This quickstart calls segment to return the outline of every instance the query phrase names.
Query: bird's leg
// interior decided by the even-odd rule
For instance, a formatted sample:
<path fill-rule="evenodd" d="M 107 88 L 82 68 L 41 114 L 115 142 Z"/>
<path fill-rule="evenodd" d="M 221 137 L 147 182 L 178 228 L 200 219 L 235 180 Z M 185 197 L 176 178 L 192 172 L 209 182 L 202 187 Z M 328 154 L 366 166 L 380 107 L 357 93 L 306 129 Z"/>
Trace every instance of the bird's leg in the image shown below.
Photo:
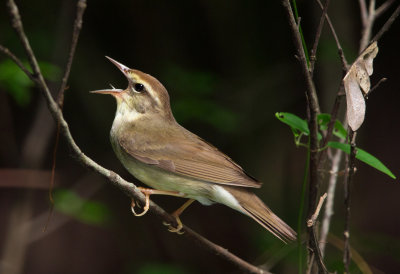
<path fill-rule="evenodd" d="M 177 226 L 175 229 L 171 224 L 164 222 L 162 223 L 167 226 L 168 226 L 168 230 L 171 232 L 174 232 L 180 234 L 181 234 L 185 233 L 180 230 L 183 228 L 183 225 L 179 217 L 187 207 L 195 201 L 194 199 L 190 199 L 187 201 L 179 208 L 174 212 L 171 215 L 176 218 L 175 219 L 177 224 Z"/>
<path fill-rule="evenodd" d="M 148 209 L 149 211 L 150 195 L 167 195 L 180 197 L 184 197 L 186 195 L 184 194 L 179 192 L 171 191 L 165 191 L 161 190 L 151 189 L 140 187 L 137 188 L 145 195 L 145 205 L 143 209 L 143 212 L 140 213 L 136 213 L 134 209 L 135 205 L 135 201 L 136 200 L 132 199 L 131 204 L 131 209 L 132 213 L 136 216 L 142 216 L 147 213 Z"/>

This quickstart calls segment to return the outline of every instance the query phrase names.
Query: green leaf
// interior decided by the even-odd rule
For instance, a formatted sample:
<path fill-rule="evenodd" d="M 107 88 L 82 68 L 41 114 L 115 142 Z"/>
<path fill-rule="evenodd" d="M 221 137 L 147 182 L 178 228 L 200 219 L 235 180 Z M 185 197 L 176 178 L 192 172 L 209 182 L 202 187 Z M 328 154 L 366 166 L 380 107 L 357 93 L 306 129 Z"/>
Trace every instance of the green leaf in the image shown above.
<path fill-rule="evenodd" d="M 302 119 L 296 115 L 291 113 L 283 112 L 277 112 L 275 115 L 280 121 L 290 126 L 296 140 L 295 141 L 297 145 L 300 141 L 301 135 L 303 134 L 308 136 L 309 134 L 309 130 L 308 125 L 306 120 Z M 318 140 L 322 140 L 322 135 L 318 132 L 317 134 Z"/>
<path fill-rule="evenodd" d="M 356 158 L 361 161 L 388 175 L 389 176 L 394 179 L 396 179 L 396 177 L 382 162 L 372 155 L 365 151 L 357 147 L 357 151 Z M 339 149 L 343 151 L 348 154 L 350 154 L 350 145 L 337 142 L 328 142 L 328 146 L 334 148 Z"/>
<path fill-rule="evenodd" d="M 339 138 L 344 139 L 346 139 L 347 135 L 347 131 L 346 130 L 343 126 L 341 122 L 338 120 L 336 120 L 334 125 L 333 134 Z M 318 123 L 320 127 L 320 130 L 326 130 L 328 129 L 328 125 L 331 119 L 331 115 L 326 113 L 319 113 L 317 119 L 318 119 Z"/>
<path fill-rule="evenodd" d="M 306 134 L 304 135 L 309 135 L 309 131 L 308 127 L 307 122 L 296 115 L 291 113 L 283 112 L 277 112 L 275 115 L 280 121 L 290 126 L 294 132 L 295 132 L 299 135 L 301 133 Z"/>
<path fill-rule="evenodd" d="M 55 205 L 55 209 L 80 221 L 88 224 L 99 225 L 103 225 L 107 223 L 111 218 L 111 214 L 109 209 L 103 204 L 98 202 L 85 200 L 79 196 L 74 192 L 69 190 L 57 190 L 54 195 Z"/>

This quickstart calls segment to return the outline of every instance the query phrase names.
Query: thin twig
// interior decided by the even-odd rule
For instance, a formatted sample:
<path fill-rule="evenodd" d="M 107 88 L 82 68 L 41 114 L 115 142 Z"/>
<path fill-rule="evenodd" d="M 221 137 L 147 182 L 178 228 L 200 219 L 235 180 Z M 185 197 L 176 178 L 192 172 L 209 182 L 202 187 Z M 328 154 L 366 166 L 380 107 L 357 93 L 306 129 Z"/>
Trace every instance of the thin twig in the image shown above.
<path fill-rule="evenodd" d="M 331 172 L 328 185 L 327 194 L 328 194 L 323 218 L 322 221 L 320 236 L 320 241 L 319 245 L 321 252 L 322 257 L 324 257 L 326 243 L 332 217 L 334 212 L 333 211 L 335 193 L 338 176 L 338 173 L 343 153 L 343 151 L 338 149 L 333 156 L 331 161 L 332 163 Z"/>
<path fill-rule="evenodd" d="M 316 209 L 314 213 L 311 217 L 311 218 L 307 220 L 307 226 L 309 227 L 314 226 L 315 223 L 317 218 L 318 218 L 319 213 L 324 202 L 327 196 L 327 193 L 323 193 L 325 194 L 321 196 L 318 204 Z"/>
<path fill-rule="evenodd" d="M 375 10 L 375 17 L 377 18 L 381 16 L 394 2 L 394 0 L 387 0 L 387 1 L 383 3 L 380 7 Z"/>
<path fill-rule="evenodd" d="M 343 260 L 345 271 L 345 273 L 349 273 L 349 268 L 351 260 L 350 245 L 349 238 L 350 240 L 350 215 L 351 191 L 351 187 L 354 175 L 355 169 L 355 165 L 356 153 L 357 153 L 355 140 L 357 134 L 348 126 L 348 135 L 350 146 L 351 146 L 349 160 L 348 159 L 347 177 L 346 175 L 344 194 L 345 214 L 344 239 L 344 251 Z"/>
<path fill-rule="evenodd" d="M 41 71 L 31 47 L 28 39 L 24 31 L 23 25 L 20 16 L 18 8 L 13 0 L 8 0 L 7 3 L 8 11 L 11 18 L 11 24 L 17 34 L 28 57 L 29 62 L 33 72 L 33 76 L 35 80 L 36 85 L 40 88 L 47 98 L 52 100 L 47 100 L 48 105 L 53 116 L 59 110 L 56 103 L 52 99 L 52 96 L 48 87 L 41 72 Z"/>
<path fill-rule="evenodd" d="M 135 185 L 123 179 L 116 173 L 101 166 L 84 154 L 75 142 L 70 132 L 68 123 L 65 120 L 61 110 L 51 95 L 50 91 L 42 75 L 35 56 L 30 46 L 29 41 L 24 32 L 18 9 L 13 0 L 8 0 L 7 5 L 9 8 L 9 13 L 11 17 L 12 25 L 18 34 L 28 56 L 28 58 L 34 72 L 33 76 L 36 84 L 43 94 L 46 100 L 48 107 L 54 118 L 60 125 L 61 131 L 67 142 L 70 146 L 77 160 L 87 167 L 106 178 L 117 187 L 130 197 L 145 203 L 145 197 Z M 268 272 L 248 263 L 222 247 L 213 243 L 195 232 L 186 226 L 184 226 L 185 235 L 190 239 L 194 241 L 207 250 L 225 259 L 238 266 L 242 271 L 250 273 L 268 273 Z M 160 207 L 153 202 L 150 202 L 150 211 L 163 220 L 170 222 L 175 222 L 175 218 L 166 212 Z"/>
<path fill-rule="evenodd" d="M 369 4 L 369 8 L 367 14 L 367 19 L 365 23 L 363 22 L 362 34 L 359 47 L 359 53 L 360 53 L 368 46 L 371 36 L 373 26 L 376 18 L 375 15 L 375 0 L 370 0 Z M 362 13 L 366 12 L 363 9 Z M 360 5 L 360 9 L 362 8 Z"/>
<path fill-rule="evenodd" d="M 86 0 L 78 0 L 77 4 L 76 19 L 75 19 L 73 32 L 70 50 L 69 52 L 68 59 L 65 69 L 64 76 L 63 76 L 61 85 L 58 93 L 57 100 L 59 105 L 61 106 L 63 105 L 64 97 L 64 92 L 66 87 L 67 81 L 69 77 L 73 59 L 81 28 L 82 28 L 82 20 L 84 12 L 86 8 Z"/>
<path fill-rule="evenodd" d="M 380 40 L 382 36 L 386 33 L 391 26 L 395 20 L 399 15 L 400 11 L 400 5 L 399 5 L 389 18 L 384 25 L 374 37 L 371 41 L 371 43 L 376 41 Z"/>
<path fill-rule="evenodd" d="M 328 14 L 325 15 L 325 16 L 335 41 L 337 46 L 339 55 L 342 63 L 342 69 L 343 71 L 347 71 L 348 67 L 348 64 L 346 59 L 342 48 L 338 37 Z M 321 2 L 320 0 L 316 0 L 322 10 L 324 7 Z"/>
<path fill-rule="evenodd" d="M 333 134 L 334 126 L 336 122 L 343 95 L 342 96 L 343 90 L 343 85 L 341 84 L 335 99 L 334 105 L 331 112 L 331 117 L 327 127 L 327 133 L 323 140 L 322 147 L 326 147 L 328 143 L 331 139 Z M 327 154 L 327 150 L 323 150 L 320 154 L 319 163 L 319 169 L 321 169 L 325 162 Z"/>
<path fill-rule="evenodd" d="M 379 83 L 375 84 L 365 96 L 366 99 L 368 99 L 368 98 L 371 94 L 373 92 L 383 83 L 387 81 L 387 78 L 383 77 L 385 78 L 381 78 L 378 82 Z"/>
<path fill-rule="evenodd" d="M 9 49 L 1 45 L 0 46 L 0 51 L 2 52 L 10 58 L 30 79 L 31 81 L 35 82 L 36 80 L 33 76 L 31 72 L 27 69 L 20 59 L 13 54 Z"/>
<path fill-rule="evenodd" d="M 326 0 L 325 5 L 323 8 L 321 17 L 320 18 L 319 24 L 317 28 L 317 29 L 313 46 L 311 51 L 310 60 L 310 71 L 312 77 L 314 70 L 314 66 L 316 59 L 316 55 L 317 49 L 323 26 L 325 21 L 330 0 Z"/>
<path fill-rule="evenodd" d="M 285 9 L 289 25 L 291 29 L 298 57 L 299 57 L 303 75 L 306 83 L 306 95 L 308 106 L 307 110 L 308 116 L 308 123 L 310 131 L 310 169 L 309 198 L 307 218 L 310 219 L 316 208 L 316 201 L 319 187 L 318 168 L 318 128 L 317 116 L 320 112 L 318 100 L 314 83 L 308 69 L 308 66 L 304 51 L 302 44 L 302 40 L 293 13 L 289 0 L 282 0 L 282 3 Z M 327 271 L 322 259 L 319 249 L 318 242 L 313 227 L 307 228 L 309 239 L 309 257 L 315 256 L 320 272 L 326 273 Z"/>
<path fill-rule="evenodd" d="M 365 0 L 359 0 L 360 9 L 362 25 L 365 26 L 366 26 L 368 18 L 367 9 Z"/>

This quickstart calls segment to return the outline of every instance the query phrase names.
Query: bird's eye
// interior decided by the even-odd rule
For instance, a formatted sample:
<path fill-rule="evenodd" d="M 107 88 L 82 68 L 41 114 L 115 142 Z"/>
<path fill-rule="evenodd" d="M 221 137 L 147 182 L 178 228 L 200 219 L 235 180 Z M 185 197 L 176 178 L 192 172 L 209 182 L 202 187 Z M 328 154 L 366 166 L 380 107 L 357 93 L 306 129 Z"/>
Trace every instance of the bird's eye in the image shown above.
<path fill-rule="evenodd" d="M 144 89 L 144 85 L 139 83 L 136 83 L 134 86 L 135 91 L 140 92 L 142 92 Z"/>

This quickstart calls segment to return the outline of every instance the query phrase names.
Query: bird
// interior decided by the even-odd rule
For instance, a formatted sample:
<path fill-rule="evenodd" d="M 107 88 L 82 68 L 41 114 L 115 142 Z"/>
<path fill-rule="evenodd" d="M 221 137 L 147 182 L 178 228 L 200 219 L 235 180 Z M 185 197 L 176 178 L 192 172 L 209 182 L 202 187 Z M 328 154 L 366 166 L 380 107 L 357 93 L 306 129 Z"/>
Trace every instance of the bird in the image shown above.
<path fill-rule="evenodd" d="M 167 90 L 155 77 L 135 69 L 131 69 L 111 58 L 106 56 L 124 75 L 128 81 L 128 88 L 122 89 L 112 88 L 90 91 L 97 94 L 111 94 L 116 100 L 117 106 L 115 116 L 110 133 L 111 144 L 116 155 L 128 172 L 150 188 L 138 187 L 146 198 L 143 212 L 136 214 L 134 201 L 132 199 L 131 210 L 137 216 L 142 216 L 148 211 L 150 196 L 155 194 L 176 196 L 189 199 L 181 207 L 172 214 L 176 219 L 177 227 L 167 224 L 171 232 L 182 233 L 183 224 L 178 216 L 194 201 L 198 201 L 203 205 L 210 205 L 216 203 L 222 204 L 250 217 L 285 243 L 296 240 L 296 232 L 276 215 L 253 193 L 252 189 L 261 187 L 261 183 L 247 173 L 229 157 L 212 145 L 179 124 L 175 119 L 171 110 L 170 98 Z"/>

